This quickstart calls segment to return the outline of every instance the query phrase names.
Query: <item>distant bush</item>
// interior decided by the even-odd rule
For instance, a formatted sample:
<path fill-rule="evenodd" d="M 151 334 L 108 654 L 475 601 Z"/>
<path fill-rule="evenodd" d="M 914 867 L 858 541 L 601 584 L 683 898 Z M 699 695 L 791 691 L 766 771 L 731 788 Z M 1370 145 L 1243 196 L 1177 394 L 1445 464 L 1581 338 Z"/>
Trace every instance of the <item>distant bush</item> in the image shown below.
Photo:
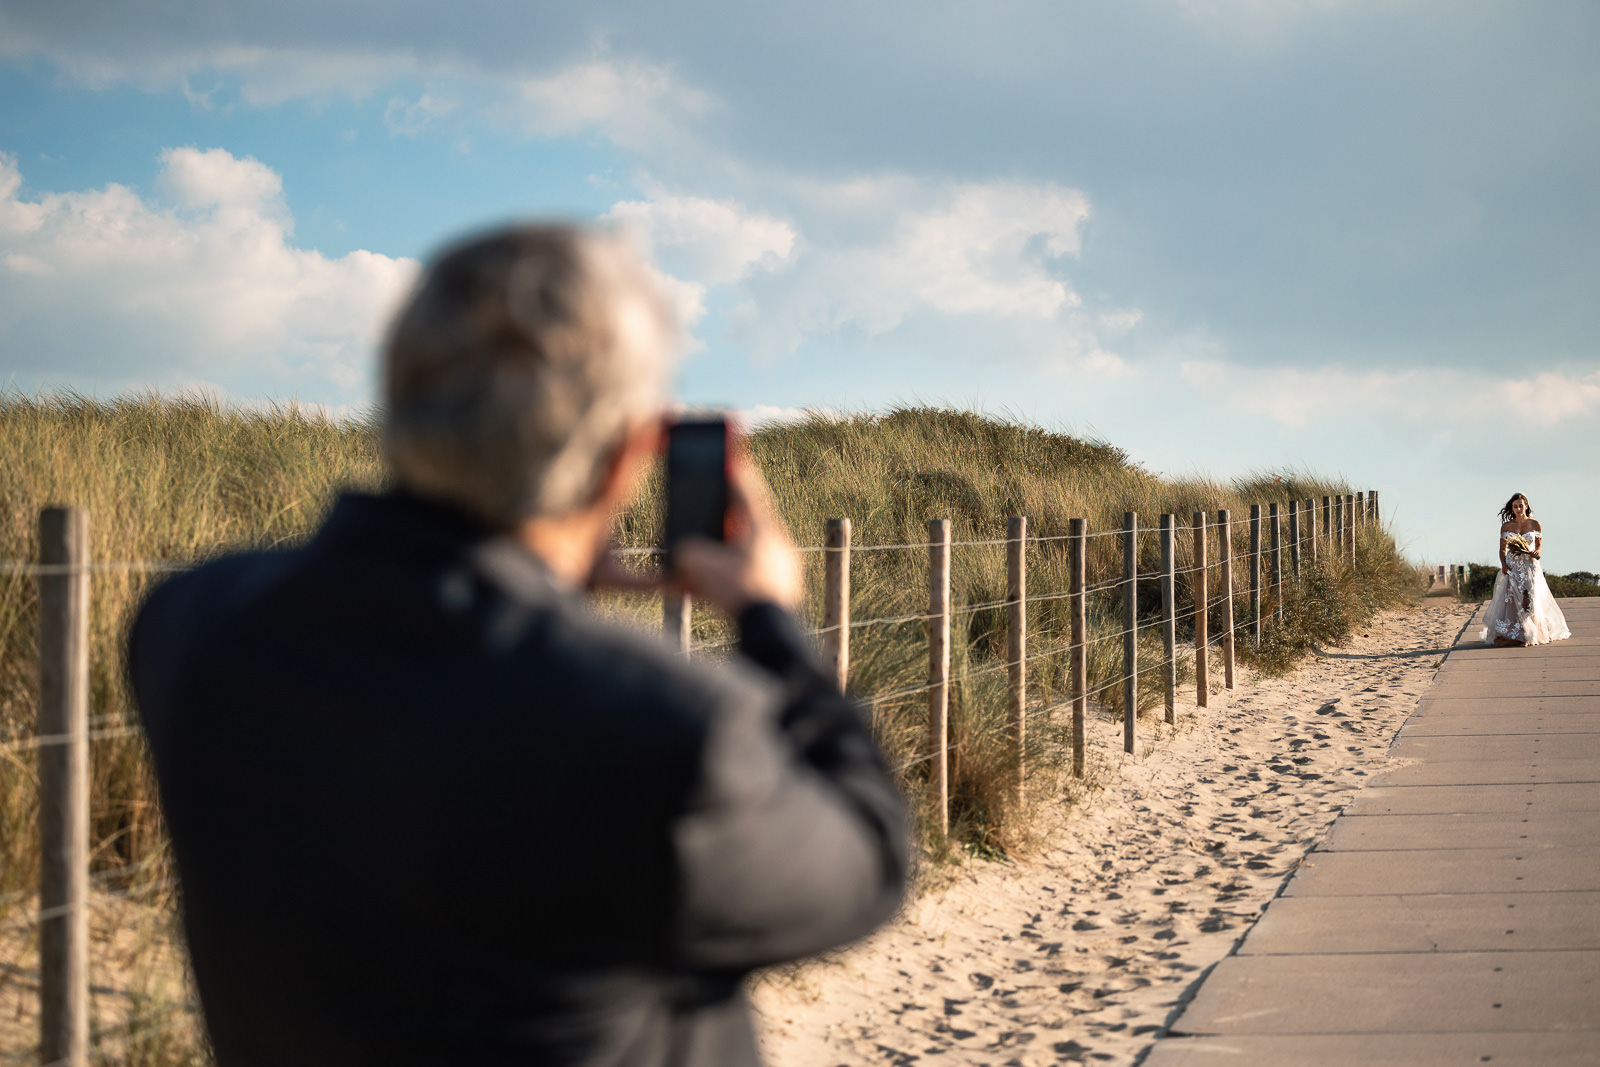
<path fill-rule="evenodd" d="M 1500 573 L 1498 565 L 1484 565 L 1470 562 L 1467 566 L 1467 576 L 1459 591 L 1460 599 L 1468 601 L 1485 601 L 1491 596 L 1496 576 Z"/>
<path fill-rule="evenodd" d="M 1600 581 L 1592 572 L 1576 571 L 1565 575 L 1546 574 L 1546 581 L 1553 595 L 1557 597 L 1591 597 L 1600 596 Z M 1468 601 L 1485 601 L 1492 595 L 1495 580 L 1500 571 L 1498 565 L 1475 564 L 1468 564 L 1468 578 L 1461 588 L 1460 599 Z"/>
<path fill-rule="evenodd" d="M 1548 575 L 1547 580 L 1553 594 L 1558 597 L 1591 597 L 1600 596 L 1600 586 L 1589 573 L 1579 571 L 1564 576 Z"/>

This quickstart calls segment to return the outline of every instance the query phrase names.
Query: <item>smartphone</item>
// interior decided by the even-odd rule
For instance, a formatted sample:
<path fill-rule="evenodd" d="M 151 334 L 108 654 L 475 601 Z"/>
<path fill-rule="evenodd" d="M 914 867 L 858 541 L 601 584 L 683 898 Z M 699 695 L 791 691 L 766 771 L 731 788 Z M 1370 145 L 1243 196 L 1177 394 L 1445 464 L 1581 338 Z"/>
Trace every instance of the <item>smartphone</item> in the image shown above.
<path fill-rule="evenodd" d="M 719 541 L 726 539 L 726 517 L 729 505 L 728 468 L 730 449 L 730 426 L 724 417 L 678 421 L 668 428 L 666 451 L 666 516 L 662 548 L 670 569 L 674 545 L 685 537 L 700 536 Z"/>

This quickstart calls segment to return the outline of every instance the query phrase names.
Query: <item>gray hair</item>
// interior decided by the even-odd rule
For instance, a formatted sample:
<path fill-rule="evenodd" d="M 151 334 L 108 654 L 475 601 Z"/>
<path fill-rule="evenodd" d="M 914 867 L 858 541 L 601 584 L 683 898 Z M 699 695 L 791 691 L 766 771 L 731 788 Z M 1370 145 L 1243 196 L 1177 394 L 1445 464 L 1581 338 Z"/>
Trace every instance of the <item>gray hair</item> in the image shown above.
<path fill-rule="evenodd" d="M 678 328 L 651 270 L 627 241 L 613 234 L 560 225 L 527 225 L 492 231 L 448 248 L 434 260 L 390 328 L 384 355 L 383 451 L 401 486 L 459 506 L 497 528 L 509 528 L 530 517 L 561 515 L 592 501 L 607 463 L 630 423 L 649 414 L 662 403 Z"/>

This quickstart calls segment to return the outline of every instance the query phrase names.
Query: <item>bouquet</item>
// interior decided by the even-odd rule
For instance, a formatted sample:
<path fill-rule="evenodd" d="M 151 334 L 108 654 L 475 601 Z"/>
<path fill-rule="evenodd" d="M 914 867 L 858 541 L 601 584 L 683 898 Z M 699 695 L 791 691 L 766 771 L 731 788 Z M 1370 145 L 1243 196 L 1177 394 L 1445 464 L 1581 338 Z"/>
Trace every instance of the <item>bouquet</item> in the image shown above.
<path fill-rule="evenodd" d="M 1527 555 L 1532 555 L 1534 548 L 1530 540 L 1523 535 L 1517 534 L 1507 534 L 1504 539 L 1506 549 L 1509 553 Z"/>

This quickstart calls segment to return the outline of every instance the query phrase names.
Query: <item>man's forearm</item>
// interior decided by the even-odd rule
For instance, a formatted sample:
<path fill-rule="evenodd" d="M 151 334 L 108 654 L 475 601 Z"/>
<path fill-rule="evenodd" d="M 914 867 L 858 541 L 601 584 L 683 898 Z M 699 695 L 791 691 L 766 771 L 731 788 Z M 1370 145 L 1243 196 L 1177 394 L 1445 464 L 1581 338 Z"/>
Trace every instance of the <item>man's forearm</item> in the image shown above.
<path fill-rule="evenodd" d="M 726 727 L 744 732 L 739 740 L 726 735 L 716 751 L 737 755 L 737 767 L 714 755 L 706 769 L 710 786 L 701 807 L 686 814 L 677 833 L 685 903 L 684 958 L 695 965 L 737 968 L 759 966 L 829 948 L 862 936 L 897 909 L 909 875 L 909 832 L 903 803 L 873 741 L 867 719 L 855 702 L 843 694 L 810 652 L 806 635 L 794 618 L 771 604 L 753 606 L 740 615 L 741 649 L 752 662 L 776 678 L 781 690 L 776 720 L 766 719 L 764 742 L 753 718 L 737 715 L 724 720 Z M 771 760 L 772 771 L 756 770 Z"/>

